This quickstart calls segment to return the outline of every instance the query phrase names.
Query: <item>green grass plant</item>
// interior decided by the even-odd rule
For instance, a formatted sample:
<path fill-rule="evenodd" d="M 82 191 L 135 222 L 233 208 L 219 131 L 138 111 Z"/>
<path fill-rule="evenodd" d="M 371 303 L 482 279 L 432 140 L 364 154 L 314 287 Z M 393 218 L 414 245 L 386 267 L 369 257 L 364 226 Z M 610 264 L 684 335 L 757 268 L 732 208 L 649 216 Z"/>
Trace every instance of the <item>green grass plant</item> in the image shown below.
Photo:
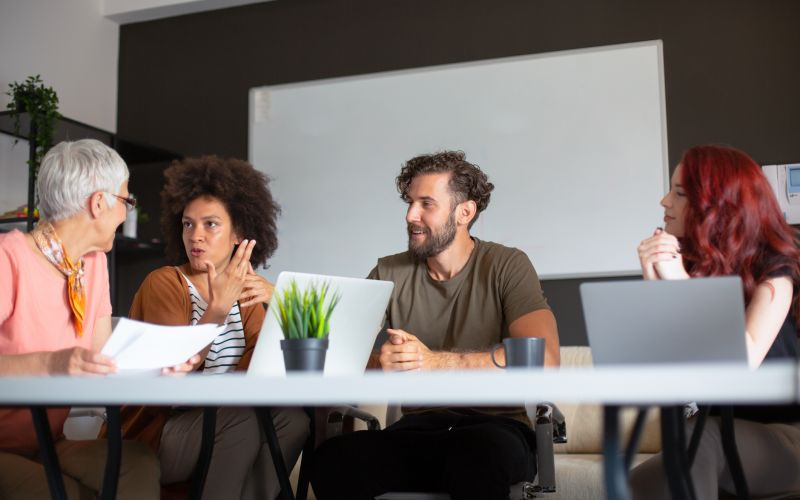
<path fill-rule="evenodd" d="M 302 339 L 313 338 L 322 339 L 327 338 L 330 330 L 330 316 L 342 296 L 337 292 L 331 292 L 329 283 L 325 282 L 321 284 L 311 283 L 306 289 L 301 292 L 295 280 L 292 280 L 287 288 L 282 291 L 282 295 L 275 297 L 278 310 L 277 318 L 285 339 Z"/>

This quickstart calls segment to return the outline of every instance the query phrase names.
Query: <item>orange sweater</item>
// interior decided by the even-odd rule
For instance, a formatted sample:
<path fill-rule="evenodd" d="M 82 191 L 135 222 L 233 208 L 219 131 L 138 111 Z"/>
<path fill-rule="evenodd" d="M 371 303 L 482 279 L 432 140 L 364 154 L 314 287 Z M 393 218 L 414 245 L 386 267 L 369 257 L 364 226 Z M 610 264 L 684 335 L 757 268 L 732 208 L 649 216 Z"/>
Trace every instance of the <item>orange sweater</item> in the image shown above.
<path fill-rule="evenodd" d="M 128 316 L 132 319 L 163 325 L 173 326 L 190 325 L 192 308 L 188 285 L 178 269 L 170 266 L 157 269 L 148 275 L 137 292 Z M 127 407 L 122 407 L 122 430 L 125 438 L 141 441 L 150 446 L 154 451 L 158 450 L 163 428 L 170 415 L 170 407 Z M 265 316 L 264 307 L 260 304 L 254 304 L 241 310 L 245 339 L 245 350 L 235 370 L 246 370 L 249 365 L 255 344 Z"/>

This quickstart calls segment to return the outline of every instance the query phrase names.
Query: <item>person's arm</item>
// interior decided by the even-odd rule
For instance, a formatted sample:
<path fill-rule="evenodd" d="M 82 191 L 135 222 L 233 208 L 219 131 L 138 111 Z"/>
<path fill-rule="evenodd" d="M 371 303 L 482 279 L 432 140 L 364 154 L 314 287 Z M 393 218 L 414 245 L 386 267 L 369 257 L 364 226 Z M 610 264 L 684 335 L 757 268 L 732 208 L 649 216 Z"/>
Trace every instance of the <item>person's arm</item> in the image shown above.
<path fill-rule="evenodd" d="M 74 347 L 57 351 L 45 352 L 39 352 L 11 355 L 0 355 L 0 375 L 4 376 L 45 375 L 101 375 L 112 373 L 116 371 L 115 365 L 111 359 L 98 353 L 79 347 Z"/>
<path fill-rule="evenodd" d="M 752 369 L 758 367 L 763 361 L 779 332 L 789 312 L 792 303 L 793 293 L 793 283 L 788 277 L 777 277 L 766 280 L 758 285 L 746 310 L 746 341 L 749 365 Z"/>
<path fill-rule="evenodd" d="M 382 346 L 379 360 L 383 369 L 388 371 L 454 369 L 495 368 L 489 351 L 457 352 L 433 351 L 411 333 L 396 329 L 388 329 L 390 339 Z M 550 309 L 541 309 L 526 314 L 509 324 L 509 334 L 513 337 L 539 337 L 546 340 L 545 366 L 558 366 L 560 361 L 558 333 L 555 319 Z M 503 359 L 502 351 L 498 351 L 496 358 Z"/>
<path fill-rule="evenodd" d="M 115 372 L 115 366 L 110 359 L 96 352 L 80 347 L 74 347 L 55 351 L 44 351 L 19 354 L 0 354 L 0 375 L 5 376 L 46 375 L 66 374 L 75 375 L 100 375 Z M 14 310 L 18 284 L 16 280 L 21 276 L 21 270 L 13 254 L 0 247 L 0 279 L 4 292 L 0 301 L 0 326 L 6 323 Z M 101 269 L 105 270 L 105 263 L 103 259 Z M 74 331 L 68 333 L 74 335 Z"/>
<path fill-rule="evenodd" d="M 546 367 L 558 367 L 560 364 L 560 343 L 556 320 L 551 310 L 547 309 L 542 309 L 524 315 L 513 322 L 509 326 L 509 333 L 511 337 L 539 337 L 545 339 L 545 352 L 544 363 Z M 504 350 L 498 350 L 496 357 L 500 355 L 504 356 Z"/>
<path fill-rule="evenodd" d="M 112 325 L 111 316 L 107 315 L 96 319 L 92 343 L 92 350 L 96 352 L 100 352 L 110 337 L 112 332 Z"/>

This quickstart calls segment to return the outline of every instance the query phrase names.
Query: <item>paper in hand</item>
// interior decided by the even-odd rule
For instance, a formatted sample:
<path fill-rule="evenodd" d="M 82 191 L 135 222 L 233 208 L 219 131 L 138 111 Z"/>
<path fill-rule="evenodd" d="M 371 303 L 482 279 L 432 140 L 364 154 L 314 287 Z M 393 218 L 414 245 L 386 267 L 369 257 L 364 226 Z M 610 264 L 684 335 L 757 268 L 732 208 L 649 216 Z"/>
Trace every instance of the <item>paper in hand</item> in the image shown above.
<path fill-rule="evenodd" d="M 101 352 L 114 360 L 119 370 L 155 370 L 184 363 L 192 356 L 203 350 L 207 346 L 224 330 L 224 326 L 209 324 L 193 326 L 163 326 L 121 318 L 117 324 Z"/>

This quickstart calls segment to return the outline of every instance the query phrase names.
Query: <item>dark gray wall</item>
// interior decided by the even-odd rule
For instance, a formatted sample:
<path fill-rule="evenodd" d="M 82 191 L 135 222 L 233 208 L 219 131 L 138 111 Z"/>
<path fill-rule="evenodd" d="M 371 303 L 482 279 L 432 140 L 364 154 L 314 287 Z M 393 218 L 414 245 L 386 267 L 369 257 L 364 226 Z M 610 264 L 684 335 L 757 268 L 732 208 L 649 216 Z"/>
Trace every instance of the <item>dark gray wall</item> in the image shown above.
<path fill-rule="evenodd" d="M 254 5 L 123 26 L 120 35 L 118 133 L 127 138 L 192 155 L 207 153 L 247 157 L 248 89 L 257 86 L 524 54 L 655 39 L 664 40 L 669 152 L 671 165 L 689 145 L 720 141 L 746 150 L 760 163 L 800 161 L 800 2 L 793 0 L 618 0 L 279 0 Z M 557 315 L 564 345 L 586 343 L 577 290 L 579 280 L 547 281 L 544 286 Z M 615 221 L 586 221 L 592 224 L 611 224 Z"/>

